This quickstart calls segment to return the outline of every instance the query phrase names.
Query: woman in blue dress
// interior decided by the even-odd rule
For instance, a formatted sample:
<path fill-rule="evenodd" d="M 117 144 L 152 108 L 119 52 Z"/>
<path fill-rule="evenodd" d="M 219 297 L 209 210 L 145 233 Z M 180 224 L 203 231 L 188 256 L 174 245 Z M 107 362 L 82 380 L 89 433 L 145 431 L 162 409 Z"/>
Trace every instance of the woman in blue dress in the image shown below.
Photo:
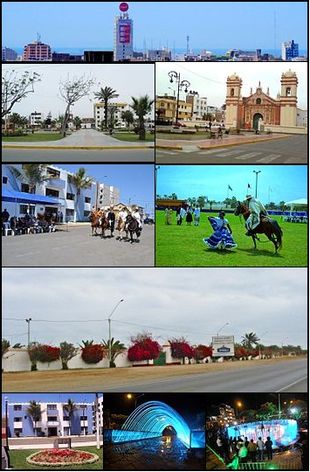
<path fill-rule="evenodd" d="M 236 248 L 237 246 L 232 237 L 232 231 L 228 221 L 225 217 L 225 211 L 220 211 L 218 217 L 207 217 L 214 231 L 214 233 L 209 237 L 202 240 L 209 248 L 214 249 L 229 249 Z"/>

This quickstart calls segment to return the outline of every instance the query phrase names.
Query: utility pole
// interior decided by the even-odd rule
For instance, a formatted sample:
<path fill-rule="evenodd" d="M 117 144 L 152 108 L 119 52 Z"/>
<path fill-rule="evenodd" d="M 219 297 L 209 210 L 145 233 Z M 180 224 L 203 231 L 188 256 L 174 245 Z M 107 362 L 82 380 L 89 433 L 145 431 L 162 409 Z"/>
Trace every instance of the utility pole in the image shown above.
<path fill-rule="evenodd" d="M 258 176 L 261 172 L 262 171 L 257 171 L 253 170 L 253 173 L 257 174 L 256 175 L 255 191 L 255 198 L 257 198 L 258 194 Z"/>
<path fill-rule="evenodd" d="M 28 326 L 27 327 L 28 344 L 28 348 L 30 345 L 30 323 L 32 320 L 32 318 L 28 318 L 25 320 Z"/>

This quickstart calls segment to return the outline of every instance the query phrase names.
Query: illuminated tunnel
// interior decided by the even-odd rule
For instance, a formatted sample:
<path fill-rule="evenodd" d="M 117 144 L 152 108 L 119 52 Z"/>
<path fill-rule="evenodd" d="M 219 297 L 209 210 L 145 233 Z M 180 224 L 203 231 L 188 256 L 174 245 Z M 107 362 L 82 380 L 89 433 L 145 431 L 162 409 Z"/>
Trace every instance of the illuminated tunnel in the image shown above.
<path fill-rule="evenodd" d="M 298 434 L 297 421 L 292 419 L 278 419 L 276 420 L 270 420 L 246 423 L 227 427 L 228 436 L 233 438 L 241 436 L 242 437 L 247 437 L 249 441 L 252 439 L 257 442 L 258 437 L 261 437 L 264 442 L 269 435 L 273 443 L 273 448 L 275 449 L 282 446 L 288 446 L 295 443 L 298 438 Z"/>
<path fill-rule="evenodd" d="M 112 432 L 112 441 L 115 443 L 138 440 L 159 437 L 161 437 L 164 430 L 168 427 L 173 427 L 179 440 L 188 448 L 204 447 L 204 438 L 202 439 L 203 432 L 195 432 L 191 431 L 188 425 L 180 414 L 171 407 L 164 403 L 159 401 L 150 401 L 142 404 L 133 411 L 122 426 L 121 430 Z"/>

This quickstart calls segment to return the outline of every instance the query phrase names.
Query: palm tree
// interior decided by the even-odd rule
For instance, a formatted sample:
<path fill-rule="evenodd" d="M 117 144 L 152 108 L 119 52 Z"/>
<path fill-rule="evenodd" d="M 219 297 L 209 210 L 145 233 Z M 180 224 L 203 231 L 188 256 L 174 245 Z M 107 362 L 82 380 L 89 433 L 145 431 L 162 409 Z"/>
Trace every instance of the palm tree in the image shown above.
<path fill-rule="evenodd" d="M 34 423 L 34 429 L 35 437 L 37 434 L 37 424 L 41 419 L 41 408 L 40 404 L 35 401 L 36 400 L 32 400 L 29 402 L 29 406 L 27 409 L 27 413 L 32 419 Z"/>
<path fill-rule="evenodd" d="M 94 344 L 94 341 L 92 340 L 88 341 L 90 340 L 83 341 L 85 340 L 82 340 L 82 345 L 79 346 L 82 348 L 84 348 L 90 346 Z"/>
<path fill-rule="evenodd" d="M 115 361 L 116 357 L 126 350 L 126 349 L 125 345 L 118 340 L 114 340 L 114 338 L 111 338 L 111 344 L 110 346 L 109 340 L 102 340 L 102 344 L 105 350 L 109 352 L 111 352 L 110 367 L 115 367 Z"/>
<path fill-rule="evenodd" d="M 244 347 L 248 349 L 252 349 L 254 345 L 255 346 L 256 346 L 260 340 L 256 334 L 252 332 L 248 333 L 244 333 L 246 334 L 242 337 L 242 341 L 241 342 Z"/>
<path fill-rule="evenodd" d="M 109 128 L 108 127 L 108 104 L 111 99 L 116 98 L 119 96 L 113 88 L 107 86 L 103 88 L 101 87 L 99 92 L 94 93 L 95 96 L 99 101 L 104 103 L 105 121 L 105 129 Z"/>
<path fill-rule="evenodd" d="M 126 122 L 128 130 L 129 130 L 130 126 L 130 125 L 134 123 L 134 117 L 133 113 L 129 110 L 125 110 L 127 111 L 123 111 L 121 115 L 122 119 Z"/>
<path fill-rule="evenodd" d="M 69 182 L 73 184 L 75 186 L 76 190 L 76 197 L 74 201 L 74 222 L 76 222 L 77 216 L 77 208 L 79 197 L 81 193 L 81 190 L 85 189 L 90 188 L 93 182 L 92 178 L 87 176 L 85 168 L 81 168 L 75 173 L 77 174 L 69 175 L 68 178 Z"/>
<path fill-rule="evenodd" d="M 68 403 L 63 406 L 63 410 L 68 414 L 69 420 L 69 435 L 71 435 L 72 418 L 74 413 L 77 409 L 78 408 L 74 401 L 69 398 L 67 402 Z"/>
<path fill-rule="evenodd" d="M 138 118 L 139 128 L 139 139 L 141 140 L 145 140 L 146 131 L 145 130 L 145 115 L 152 111 L 152 107 L 154 100 L 151 100 L 149 96 L 145 95 L 138 98 L 132 97 L 131 97 L 133 102 L 131 106 Z"/>
<path fill-rule="evenodd" d="M 7 352 L 10 347 L 10 342 L 7 340 L 6 339 L 2 339 L 2 358 L 6 352 Z"/>
<path fill-rule="evenodd" d="M 14 176 L 20 181 L 29 185 L 29 193 L 35 193 L 37 184 L 38 186 L 49 180 L 53 178 L 52 176 L 48 174 L 47 170 L 48 166 L 47 164 L 23 164 L 21 169 L 11 165 L 10 169 Z"/>

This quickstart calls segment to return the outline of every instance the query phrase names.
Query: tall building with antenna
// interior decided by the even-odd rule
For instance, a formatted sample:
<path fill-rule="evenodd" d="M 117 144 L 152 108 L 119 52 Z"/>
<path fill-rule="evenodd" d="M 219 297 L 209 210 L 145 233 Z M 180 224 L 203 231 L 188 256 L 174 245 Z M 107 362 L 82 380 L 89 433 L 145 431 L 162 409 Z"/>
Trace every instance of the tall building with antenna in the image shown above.
<path fill-rule="evenodd" d="M 128 11 L 129 7 L 127 3 L 124 2 L 119 5 L 120 14 L 116 16 L 114 26 L 114 61 L 123 61 L 132 59 L 133 55 L 133 20 L 129 18 Z"/>
<path fill-rule="evenodd" d="M 37 40 L 24 46 L 23 57 L 23 61 L 52 61 L 52 54 L 51 47 L 47 44 L 42 43 L 41 41 L 41 37 L 39 33 L 37 33 Z"/>

